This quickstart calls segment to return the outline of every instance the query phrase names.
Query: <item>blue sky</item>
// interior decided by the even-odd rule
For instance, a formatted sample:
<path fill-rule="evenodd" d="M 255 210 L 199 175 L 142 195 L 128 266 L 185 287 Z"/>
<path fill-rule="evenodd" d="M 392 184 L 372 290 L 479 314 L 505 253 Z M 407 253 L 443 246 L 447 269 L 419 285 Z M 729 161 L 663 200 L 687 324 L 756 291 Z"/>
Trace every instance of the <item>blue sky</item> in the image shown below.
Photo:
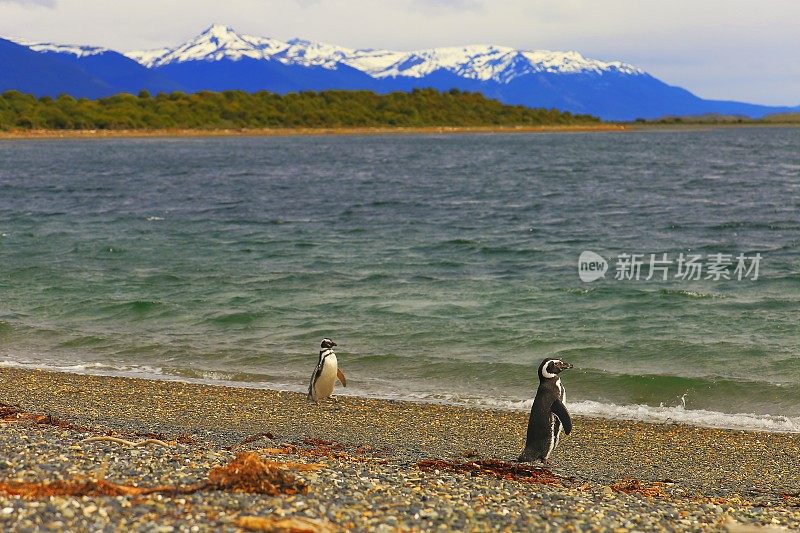
<path fill-rule="evenodd" d="M 658 0 L 259 0 L 0 0 L 0 36 L 68 43 L 101 45 L 120 50 L 151 48 L 178 44 L 215 22 L 226 24 L 243 33 L 280 38 L 300 37 L 354 47 L 409 49 L 437 46 L 491 43 L 531 49 L 576 50 L 591 58 L 632 62 L 668 83 L 682 86 L 705 98 L 732 99 L 767 104 L 800 105 L 800 0 Z"/>

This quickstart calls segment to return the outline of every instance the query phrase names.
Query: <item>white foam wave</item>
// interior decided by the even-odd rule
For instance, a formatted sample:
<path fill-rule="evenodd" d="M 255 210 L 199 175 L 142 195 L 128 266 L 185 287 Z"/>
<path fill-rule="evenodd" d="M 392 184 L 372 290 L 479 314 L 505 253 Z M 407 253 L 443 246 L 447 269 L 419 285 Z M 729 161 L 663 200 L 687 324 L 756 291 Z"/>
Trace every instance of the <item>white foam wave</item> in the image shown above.
<path fill-rule="evenodd" d="M 163 371 L 161 369 L 144 365 L 134 366 L 116 366 L 97 362 L 89 363 L 63 364 L 62 365 L 41 363 L 42 362 L 28 361 L 24 362 L 4 360 L 0 362 L 0 367 L 32 369 L 39 369 L 51 371 L 81 374 L 89 374 L 117 376 L 156 377 L 163 375 Z"/>
<path fill-rule="evenodd" d="M 675 406 L 623 405 L 586 400 L 568 403 L 570 413 L 583 416 L 664 424 L 683 424 L 704 427 L 769 432 L 800 433 L 800 417 L 790 417 L 779 415 L 765 415 L 750 413 L 725 413 L 700 409 L 687 409 L 682 405 Z M 100 363 L 86 363 L 66 365 L 43 364 L 39 362 L 23 362 L 2 360 L 0 367 L 36 369 L 82 374 L 141 378 L 168 381 L 175 381 L 246 388 L 257 388 L 281 391 L 305 392 L 305 386 L 300 381 L 266 382 L 234 381 L 231 373 L 217 371 L 203 371 L 196 377 L 181 376 L 160 368 L 142 365 L 138 366 L 116 366 Z M 526 412 L 531 408 L 532 400 L 513 400 L 462 396 L 457 394 L 416 392 L 406 391 L 402 394 L 388 393 L 384 390 L 370 389 L 352 395 L 362 397 L 444 404 L 477 408 L 510 410 Z"/>
<path fill-rule="evenodd" d="M 52 364 L 29 361 L 24 362 L 5 360 L 0 360 L 0 367 L 40 370 L 98 376 L 135 378 L 159 381 L 171 381 L 206 385 L 227 386 L 241 388 L 249 388 L 266 389 L 278 391 L 289 391 L 304 392 L 305 388 L 291 383 L 242 381 L 232 379 L 234 374 L 220 371 L 198 371 L 196 377 L 178 374 L 163 368 L 144 365 L 113 365 L 101 363 L 86 363 L 67 365 Z"/>
<path fill-rule="evenodd" d="M 572 402 L 569 407 L 575 414 L 605 418 L 632 420 L 655 423 L 679 423 L 707 427 L 731 429 L 756 430 L 774 432 L 800 432 L 800 417 L 793 418 L 777 415 L 761 415 L 750 413 L 738 413 L 732 414 L 700 409 L 687 409 L 680 405 L 668 407 L 662 406 L 656 407 L 645 405 L 623 405 L 609 404 L 593 401 Z"/>
<path fill-rule="evenodd" d="M 665 424 L 682 424 L 713 428 L 773 432 L 800 432 L 800 417 L 790 417 L 778 415 L 747 413 L 726 413 L 701 409 L 687 409 L 683 406 L 660 406 L 656 407 L 642 404 L 622 405 L 586 400 L 569 403 L 568 407 L 571 413 L 582 416 Z M 487 398 L 467 398 L 456 395 L 438 394 L 412 394 L 401 399 L 476 407 L 527 412 L 533 403 L 532 399 L 518 401 Z"/>

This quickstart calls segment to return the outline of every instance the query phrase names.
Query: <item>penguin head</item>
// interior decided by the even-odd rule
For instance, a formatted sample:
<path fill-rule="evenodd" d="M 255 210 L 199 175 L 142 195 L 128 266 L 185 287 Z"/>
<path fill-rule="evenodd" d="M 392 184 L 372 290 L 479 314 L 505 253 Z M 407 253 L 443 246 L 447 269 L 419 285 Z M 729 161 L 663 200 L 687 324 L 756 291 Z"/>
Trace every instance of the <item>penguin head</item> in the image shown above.
<path fill-rule="evenodd" d="M 324 349 L 330 349 L 333 347 L 338 345 L 335 342 L 328 338 L 324 338 L 321 343 L 321 348 Z"/>
<path fill-rule="evenodd" d="M 546 359 L 540 364 L 538 373 L 540 380 L 552 379 L 557 377 L 562 371 L 573 367 L 574 366 L 559 359 Z"/>

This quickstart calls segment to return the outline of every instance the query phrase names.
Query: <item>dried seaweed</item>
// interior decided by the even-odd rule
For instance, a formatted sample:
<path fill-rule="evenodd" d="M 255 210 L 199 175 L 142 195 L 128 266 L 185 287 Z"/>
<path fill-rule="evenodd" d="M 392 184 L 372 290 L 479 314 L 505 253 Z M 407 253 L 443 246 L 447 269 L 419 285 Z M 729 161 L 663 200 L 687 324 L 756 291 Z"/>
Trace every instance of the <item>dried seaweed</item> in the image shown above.
<path fill-rule="evenodd" d="M 239 443 L 240 445 L 247 444 L 260 440 L 265 438 L 270 440 L 274 440 L 274 435 L 270 432 L 265 432 L 253 435 L 244 439 Z"/>
<path fill-rule="evenodd" d="M 563 479 L 546 469 L 518 463 L 513 463 L 497 460 L 485 460 L 461 462 L 429 459 L 418 462 L 417 466 L 420 470 L 427 471 L 439 470 L 468 473 L 474 475 L 489 475 L 501 479 L 506 479 L 540 484 L 555 485 L 560 485 Z"/>
<path fill-rule="evenodd" d="M 115 439 L 119 438 L 113 436 L 111 431 L 74 424 L 70 422 L 53 416 L 54 415 L 23 411 L 19 406 L 0 403 L 0 421 L 9 422 L 27 422 L 40 425 L 47 425 L 73 431 L 84 433 L 90 433 Z M 154 441 L 168 441 L 172 439 L 162 433 L 142 432 L 132 433 L 133 436 L 143 437 L 152 443 Z M 183 444 L 193 444 L 197 441 L 191 436 L 186 434 L 182 434 L 173 439 L 175 442 Z"/>
<path fill-rule="evenodd" d="M 76 425 L 48 414 L 35 413 L 24 411 L 18 406 L 13 406 L 5 404 L 0 404 L 0 421 L 11 422 L 30 422 L 34 424 L 48 425 L 81 432 L 93 432 L 93 430 L 84 426 Z"/>
<path fill-rule="evenodd" d="M 180 434 L 175 439 L 177 443 L 184 444 L 196 444 L 197 442 L 195 438 L 190 435 L 186 434 Z"/>
<path fill-rule="evenodd" d="M 309 490 L 305 484 L 296 479 L 292 473 L 287 470 L 288 464 L 297 469 L 303 466 L 297 463 L 277 463 L 263 460 L 258 454 L 251 452 L 246 452 L 238 455 L 232 462 L 224 466 L 214 468 L 208 474 L 209 488 L 232 491 L 273 495 L 305 493 Z"/>
<path fill-rule="evenodd" d="M 336 459 L 341 459 L 349 457 L 343 444 L 333 441 L 314 438 L 307 438 L 303 440 L 303 444 L 312 447 L 309 449 L 297 449 L 297 453 L 305 456 L 316 457 L 322 457 Z"/>
<path fill-rule="evenodd" d="M 0 403 L 0 420 L 9 420 L 14 419 L 16 414 L 22 412 L 19 406 Z"/>
<path fill-rule="evenodd" d="M 239 455 L 227 465 L 213 468 L 209 473 L 207 480 L 192 485 L 166 485 L 151 487 L 140 487 L 113 483 L 104 479 L 90 479 L 36 483 L 32 482 L 0 482 L 0 493 L 30 499 L 38 499 L 56 496 L 138 496 L 156 493 L 171 495 L 180 494 L 189 494 L 205 490 L 219 490 L 273 495 L 307 493 L 308 487 L 288 470 L 304 471 L 321 469 L 323 465 L 316 464 L 284 463 L 263 460 L 256 453 L 248 452 Z"/>
<path fill-rule="evenodd" d="M 663 483 L 655 483 L 649 486 L 644 486 L 640 480 L 632 478 L 625 478 L 611 485 L 611 489 L 615 491 L 629 494 L 633 493 L 642 495 L 646 497 L 656 497 L 663 498 L 668 496 L 663 487 Z"/>
<path fill-rule="evenodd" d="M 780 492 L 779 496 L 783 504 L 788 507 L 800 507 L 800 493 L 792 493 Z"/>
<path fill-rule="evenodd" d="M 136 447 L 145 446 L 149 444 L 153 444 L 165 447 L 174 446 L 174 442 L 169 443 L 158 439 L 152 438 L 136 442 L 112 436 L 105 435 L 107 436 L 96 436 L 87 438 L 80 441 L 81 443 L 98 442 L 111 442 L 132 447 Z"/>
<path fill-rule="evenodd" d="M 290 445 L 284 445 L 280 447 L 259 448 L 257 452 L 270 455 L 277 455 L 294 454 L 298 451 L 297 447 Z"/>
<path fill-rule="evenodd" d="M 40 483 L 30 482 L 0 482 L 0 492 L 13 496 L 17 496 L 27 499 L 40 499 L 55 496 L 69 496 L 73 497 L 92 496 L 137 496 L 155 493 L 190 493 L 199 490 L 193 487 L 160 486 L 145 488 L 118 484 L 101 479 L 97 480 L 87 480 L 57 481 Z"/>
<path fill-rule="evenodd" d="M 363 445 L 356 448 L 351 454 L 345 451 L 345 446 L 337 442 L 307 439 L 304 442 L 315 447 L 310 448 L 302 448 L 288 443 L 283 444 L 279 447 L 259 448 L 257 452 L 262 454 L 271 455 L 295 455 L 309 457 L 317 459 L 322 458 L 328 459 L 343 460 L 361 463 L 371 462 L 378 463 L 387 463 L 388 459 L 375 456 L 385 452 L 368 445 Z"/>
<path fill-rule="evenodd" d="M 227 450 L 232 450 L 240 446 L 242 446 L 256 442 L 265 438 L 270 440 L 274 440 L 275 436 L 270 432 L 263 432 L 252 435 L 246 437 L 239 442 L 233 445 L 226 447 Z"/>

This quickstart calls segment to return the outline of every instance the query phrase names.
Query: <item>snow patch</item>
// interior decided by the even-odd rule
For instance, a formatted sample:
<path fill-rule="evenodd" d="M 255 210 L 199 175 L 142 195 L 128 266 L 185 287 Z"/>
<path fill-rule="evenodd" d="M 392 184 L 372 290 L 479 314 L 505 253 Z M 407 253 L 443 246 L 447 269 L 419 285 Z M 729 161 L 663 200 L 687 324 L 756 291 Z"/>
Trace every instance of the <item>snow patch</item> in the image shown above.
<path fill-rule="evenodd" d="M 83 57 L 97 55 L 111 51 L 110 49 L 96 46 L 77 45 L 37 42 L 28 41 L 23 39 L 12 39 L 13 42 L 27 47 L 36 52 L 51 52 L 75 55 L 77 57 Z"/>
<path fill-rule="evenodd" d="M 581 73 L 601 74 L 611 72 L 629 75 L 646 74 L 643 70 L 635 66 L 618 61 L 605 62 L 586 58 L 576 51 L 560 52 L 541 50 L 519 50 L 509 47 L 490 45 L 473 45 L 457 47 L 443 47 L 405 52 L 379 49 L 353 49 L 326 43 L 294 38 L 285 42 L 276 39 L 239 34 L 228 26 L 214 24 L 199 35 L 175 48 L 128 52 L 124 54 L 149 68 L 189 61 L 219 61 L 225 59 L 236 61 L 246 57 L 261 60 L 275 60 L 287 65 L 316 66 L 334 70 L 341 65 L 346 65 L 375 78 L 406 77 L 421 78 L 439 70 L 450 72 L 462 78 L 507 83 L 521 76 L 538 73 L 574 74 Z"/>
<path fill-rule="evenodd" d="M 134 51 L 126 53 L 127 56 L 138 61 L 148 68 L 163 66 L 172 63 L 178 63 L 190 61 L 216 61 L 227 59 L 236 61 L 243 58 L 262 59 L 269 59 L 275 54 L 287 48 L 289 45 L 278 40 L 237 34 L 231 27 L 218 24 L 214 24 L 196 37 L 173 49 L 169 48 L 145 51 Z"/>

